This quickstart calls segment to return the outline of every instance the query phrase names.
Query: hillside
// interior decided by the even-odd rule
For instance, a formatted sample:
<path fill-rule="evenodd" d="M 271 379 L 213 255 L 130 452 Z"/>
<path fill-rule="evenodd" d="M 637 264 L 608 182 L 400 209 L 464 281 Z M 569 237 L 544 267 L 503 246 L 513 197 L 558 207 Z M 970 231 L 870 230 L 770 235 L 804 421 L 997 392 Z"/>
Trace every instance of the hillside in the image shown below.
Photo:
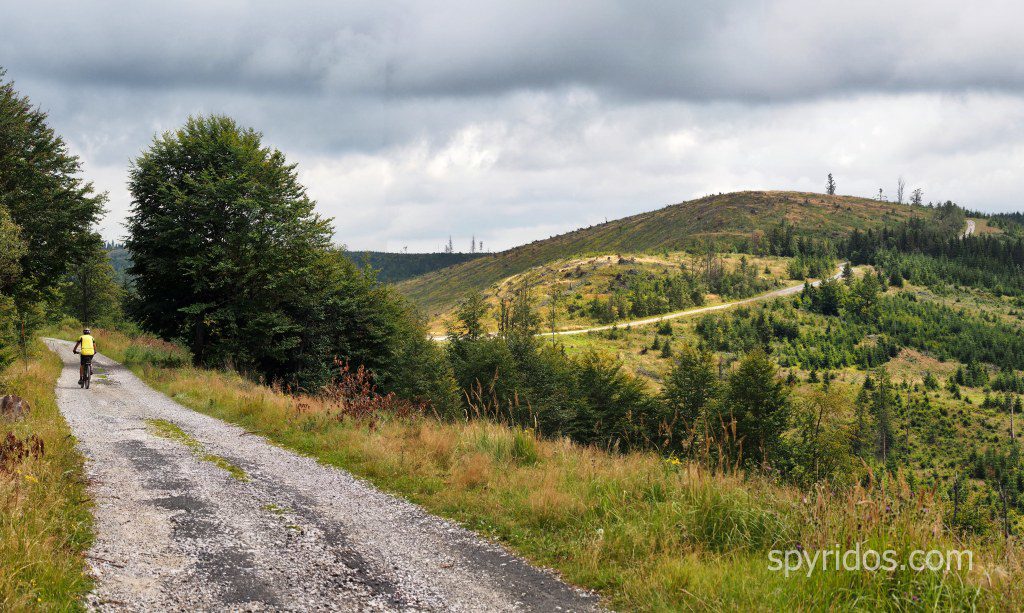
<path fill-rule="evenodd" d="M 115 272 L 118 282 L 123 282 L 127 274 L 127 269 L 132 265 L 131 255 L 123 245 L 117 244 L 111 244 L 106 247 L 107 255 Z"/>
<path fill-rule="evenodd" d="M 360 267 L 368 265 L 377 271 L 378 280 L 388 283 L 395 283 L 444 268 L 483 257 L 484 253 L 396 253 L 373 251 L 350 251 L 345 254 Z"/>
<path fill-rule="evenodd" d="M 917 210 L 911 206 L 849 196 L 829 196 L 811 193 L 770 191 L 766 192 L 739 192 L 705 197 L 570 232 L 426 274 L 398 284 L 399 290 L 432 316 L 448 309 L 470 293 L 482 291 L 500 280 L 550 262 L 575 256 L 620 253 L 670 252 L 691 249 L 709 243 L 722 250 L 740 249 L 748 252 L 766 231 L 786 220 L 799 233 L 820 238 L 840 238 L 855 228 L 869 228 L 913 216 Z"/>
<path fill-rule="evenodd" d="M 482 295 L 489 308 L 483 319 L 487 332 L 497 332 L 501 298 L 509 296 L 522 284 L 530 287 L 536 308 L 544 314 L 545 331 L 550 330 L 553 318 L 556 329 L 576 329 L 611 323 L 626 319 L 657 315 L 688 308 L 744 298 L 803 280 L 794 278 L 788 266 L 790 258 L 733 254 L 724 254 L 713 262 L 720 273 L 710 285 L 703 277 L 704 260 L 682 251 L 651 254 L 626 253 L 580 257 L 554 261 L 503 279 L 481 291 Z M 455 316 L 456 307 L 436 314 L 428 320 L 431 334 L 444 335 Z"/>

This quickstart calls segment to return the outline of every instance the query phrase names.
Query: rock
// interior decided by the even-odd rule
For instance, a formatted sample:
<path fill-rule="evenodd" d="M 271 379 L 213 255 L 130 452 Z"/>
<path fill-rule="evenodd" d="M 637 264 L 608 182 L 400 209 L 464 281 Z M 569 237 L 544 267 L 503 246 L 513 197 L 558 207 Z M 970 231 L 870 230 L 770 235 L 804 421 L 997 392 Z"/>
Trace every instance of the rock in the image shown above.
<path fill-rule="evenodd" d="M 6 395 L 0 398 L 0 417 L 9 420 L 17 420 L 24 419 L 30 411 L 30 406 L 28 402 L 16 395 Z"/>

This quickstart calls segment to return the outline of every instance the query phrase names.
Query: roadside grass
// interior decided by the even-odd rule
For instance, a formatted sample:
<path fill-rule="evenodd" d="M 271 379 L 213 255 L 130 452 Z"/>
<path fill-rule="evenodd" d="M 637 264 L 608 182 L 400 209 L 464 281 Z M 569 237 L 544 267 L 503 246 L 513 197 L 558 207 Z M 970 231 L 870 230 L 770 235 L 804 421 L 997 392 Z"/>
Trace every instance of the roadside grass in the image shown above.
<path fill-rule="evenodd" d="M 0 611 L 51 610 L 63 611 L 84 609 L 82 597 L 91 589 L 91 581 L 87 574 L 84 556 L 92 540 L 91 502 L 86 493 L 83 460 L 77 450 L 68 426 L 57 408 L 54 387 L 62 367 L 61 360 L 38 341 L 32 344 L 28 362 L 18 360 L 0 374 L 0 395 L 11 393 L 19 395 L 30 403 L 31 411 L 24 421 L 8 422 L 0 418 L 0 438 L 12 433 L 21 440 L 34 434 L 42 439 L 45 452 L 40 458 L 29 457 L 5 469 L 0 466 Z"/>
<path fill-rule="evenodd" d="M 541 439 L 530 431 L 482 421 L 449 423 L 428 419 L 381 419 L 369 424 L 338 418 L 337 408 L 317 397 L 288 395 L 227 372 L 136 363 L 131 368 L 148 383 L 191 408 L 240 425 L 283 446 L 347 470 L 506 545 L 536 563 L 557 569 L 567 581 L 599 591 L 611 607 L 630 610 L 722 609 L 727 610 L 1020 610 L 1024 605 L 1024 589 L 1016 579 L 1023 566 L 1015 542 L 961 538 L 945 532 L 933 491 L 913 491 L 900 476 L 844 491 L 801 491 L 764 477 L 711 471 L 698 464 L 646 453 L 616 454 L 559 440 Z M 769 570 L 769 551 L 835 549 L 894 550 L 899 561 L 906 562 L 913 550 L 972 550 L 973 568 L 935 572 L 898 568 L 892 571 L 822 571 L 790 574 Z M 115 332 L 97 331 L 102 350 L 115 359 L 127 352 L 134 340 Z"/>

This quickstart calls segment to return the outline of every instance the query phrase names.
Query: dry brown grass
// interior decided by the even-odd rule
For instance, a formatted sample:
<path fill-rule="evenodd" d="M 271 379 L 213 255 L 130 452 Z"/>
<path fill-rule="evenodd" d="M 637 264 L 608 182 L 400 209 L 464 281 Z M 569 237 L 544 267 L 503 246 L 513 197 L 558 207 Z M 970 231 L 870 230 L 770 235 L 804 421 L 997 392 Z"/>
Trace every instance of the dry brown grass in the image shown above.
<path fill-rule="evenodd" d="M 944 362 L 913 349 L 903 348 L 896 357 L 889 361 L 885 366 L 890 375 L 901 380 L 905 380 L 909 383 L 920 383 L 929 372 L 940 379 L 944 379 L 955 372 L 958 362 Z"/>

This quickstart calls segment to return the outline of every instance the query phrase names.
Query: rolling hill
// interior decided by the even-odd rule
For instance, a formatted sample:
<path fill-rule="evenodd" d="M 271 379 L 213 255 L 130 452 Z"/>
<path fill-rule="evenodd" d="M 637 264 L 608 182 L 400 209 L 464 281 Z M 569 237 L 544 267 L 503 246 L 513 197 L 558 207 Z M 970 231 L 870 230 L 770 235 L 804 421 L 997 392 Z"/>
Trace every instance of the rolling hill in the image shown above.
<path fill-rule="evenodd" d="M 360 267 L 368 265 L 377 271 L 377 277 L 380 281 L 388 283 L 395 283 L 450 266 L 470 261 L 486 255 L 482 253 L 397 253 L 374 251 L 350 251 L 345 254 Z"/>
<path fill-rule="evenodd" d="M 623 253 L 646 253 L 684 250 L 710 244 L 721 250 L 741 249 L 753 245 L 766 230 L 786 220 L 799 233 L 820 238 L 840 238 L 853 229 L 875 227 L 915 215 L 925 209 L 851 196 L 830 196 L 812 193 L 773 191 L 748 191 L 709 196 L 585 228 L 431 272 L 399 283 L 397 288 L 428 314 L 435 315 L 449 309 L 470 293 L 482 291 L 500 280 L 550 262 L 575 256 Z"/>

